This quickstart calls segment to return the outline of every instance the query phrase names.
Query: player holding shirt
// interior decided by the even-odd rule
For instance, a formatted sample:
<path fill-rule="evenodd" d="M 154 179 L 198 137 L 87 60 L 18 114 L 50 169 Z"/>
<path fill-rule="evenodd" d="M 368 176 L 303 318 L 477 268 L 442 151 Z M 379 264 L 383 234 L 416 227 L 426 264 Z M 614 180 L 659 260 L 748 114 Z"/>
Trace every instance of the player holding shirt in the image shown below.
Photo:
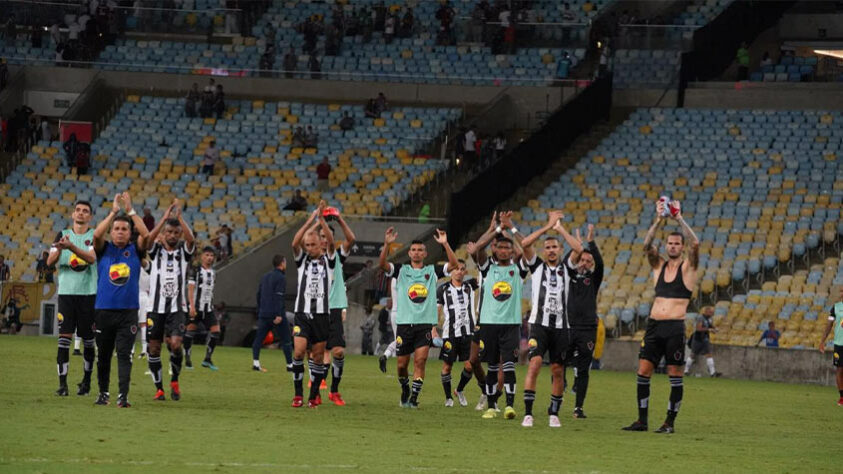
<path fill-rule="evenodd" d="M 398 354 L 397 369 L 401 392 L 400 405 L 406 408 L 418 408 L 418 398 L 422 389 L 425 373 L 425 367 L 431 342 L 436 335 L 435 326 L 438 321 L 435 297 L 437 280 L 447 275 L 449 268 L 458 268 L 458 261 L 448 242 L 446 232 L 437 229 L 433 237 L 444 248 L 449 262 L 442 268 L 423 264 L 427 254 L 425 243 L 417 240 L 411 242 L 408 252 L 410 264 L 394 264 L 387 261 L 390 245 L 396 240 L 398 233 L 391 227 L 385 231 L 384 244 L 380 256 L 379 265 L 386 275 L 396 281 L 393 297 L 397 304 L 396 321 L 396 343 Z M 413 355 L 414 365 L 412 388 L 410 387 L 408 367 L 411 354 Z"/>

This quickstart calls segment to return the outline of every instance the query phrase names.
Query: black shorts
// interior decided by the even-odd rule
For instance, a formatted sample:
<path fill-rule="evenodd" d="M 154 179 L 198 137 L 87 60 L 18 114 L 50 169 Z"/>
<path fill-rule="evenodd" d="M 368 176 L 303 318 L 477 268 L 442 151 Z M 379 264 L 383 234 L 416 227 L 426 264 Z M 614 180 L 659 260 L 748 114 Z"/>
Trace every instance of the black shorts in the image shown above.
<path fill-rule="evenodd" d="M 693 355 L 705 354 L 709 354 L 712 352 L 711 345 L 709 340 L 693 340 L 691 344 L 691 351 Z"/>
<path fill-rule="evenodd" d="M 199 325 L 200 323 L 204 326 L 206 330 L 210 330 L 211 326 L 219 325 L 216 315 L 213 311 L 197 311 L 195 318 L 189 319 L 189 324 Z"/>
<path fill-rule="evenodd" d="M 58 300 L 58 312 L 57 317 L 59 324 L 59 334 L 73 334 L 75 331 L 81 339 L 93 339 L 95 327 L 95 308 L 96 295 L 59 295 Z"/>
<path fill-rule="evenodd" d="M 397 324 L 396 348 L 398 356 L 406 356 L 414 353 L 416 349 L 429 346 L 432 340 L 432 324 Z"/>
<path fill-rule="evenodd" d="M 327 341 L 329 334 L 329 314 L 324 313 L 320 314 L 300 313 L 296 313 L 294 319 L 293 336 L 305 338 L 309 345 L 322 343 Z"/>
<path fill-rule="evenodd" d="M 329 329 L 326 348 L 331 349 L 334 347 L 346 347 L 346 343 L 344 335 L 344 327 L 342 319 L 342 313 L 343 309 L 330 309 L 329 318 Z"/>
<path fill-rule="evenodd" d="M 183 337 L 185 332 L 186 314 L 180 311 L 172 313 L 161 313 L 147 312 L 147 340 L 163 341 L 164 337 Z"/>
<path fill-rule="evenodd" d="M 685 322 L 681 320 L 668 320 L 664 321 L 649 319 L 646 331 L 639 350 L 639 359 L 648 360 L 655 365 L 659 364 L 662 357 L 664 357 L 667 365 L 685 365 Z"/>
<path fill-rule="evenodd" d="M 514 325 L 483 325 L 479 331 L 479 354 L 481 361 L 491 364 L 497 364 L 501 362 L 517 362 L 520 350 L 520 324 Z"/>
<path fill-rule="evenodd" d="M 458 360 L 461 361 L 468 361 L 470 357 L 470 352 L 472 340 L 472 335 L 464 336 L 445 339 L 441 349 L 439 359 L 450 364 L 451 364 Z"/>
<path fill-rule="evenodd" d="M 22 323 L 18 317 L 9 317 L 4 320 L 4 328 L 8 329 L 12 327 L 15 327 L 15 332 L 19 332 L 22 327 Z"/>
<path fill-rule="evenodd" d="M 838 345 L 834 345 L 833 360 L 833 367 L 843 367 L 843 346 Z"/>
<path fill-rule="evenodd" d="M 530 330 L 530 338 L 528 342 L 529 348 L 529 358 L 537 357 L 543 357 L 546 351 L 549 355 L 549 362 L 557 364 L 562 364 L 566 359 L 570 345 L 570 330 L 545 327 L 539 324 L 532 324 Z"/>

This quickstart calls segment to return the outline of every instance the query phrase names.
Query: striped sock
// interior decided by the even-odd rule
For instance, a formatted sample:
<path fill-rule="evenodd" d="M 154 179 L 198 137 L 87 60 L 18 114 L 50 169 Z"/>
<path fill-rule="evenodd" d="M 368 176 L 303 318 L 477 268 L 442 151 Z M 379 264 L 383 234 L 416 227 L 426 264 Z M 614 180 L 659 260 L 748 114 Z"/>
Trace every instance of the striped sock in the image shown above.
<path fill-rule="evenodd" d="M 673 376 L 669 376 L 669 380 L 671 388 L 668 407 L 667 418 L 667 423 L 672 426 L 680 409 L 684 392 L 683 377 L 679 376 L 677 377 Z"/>
<path fill-rule="evenodd" d="M 332 378 L 331 387 L 330 391 L 337 394 L 340 383 L 342 379 L 344 368 L 344 358 L 334 358 L 332 362 Z"/>
<path fill-rule="evenodd" d="M 503 365 L 504 385 L 504 389 L 506 394 L 506 406 L 513 407 L 516 390 L 516 383 L 515 362 L 505 362 Z"/>
<path fill-rule="evenodd" d="M 162 365 L 160 355 L 158 356 L 148 356 L 148 366 L 151 373 L 152 379 L 155 385 L 158 390 L 163 390 L 162 379 Z"/>
<path fill-rule="evenodd" d="M 563 395 L 551 395 L 551 401 L 549 409 L 549 415 L 557 416 L 563 401 Z"/>
<path fill-rule="evenodd" d="M 648 421 L 648 405 L 650 393 L 650 377 L 639 375 L 637 377 L 637 395 L 639 416 L 638 421 L 646 425 Z"/>
<path fill-rule="evenodd" d="M 299 397 L 303 397 L 303 384 L 304 368 L 304 364 L 303 360 L 299 359 L 293 359 L 293 366 L 292 375 L 294 383 L 295 396 Z"/>
<path fill-rule="evenodd" d="M 525 388 L 524 393 L 525 415 L 532 415 L 532 411 L 533 405 L 535 398 L 535 390 L 526 390 Z"/>
<path fill-rule="evenodd" d="M 441 373 L 441 380 L 446 399 L 452 399 L 451 390 L 451 383 L 452 379 L 450 373 Z"/>
<path fill-rule="evenodd" d="M 466 386 L 470 381 L 473 375 L 473 373 L 464 369 L 461 374 L 457 389 L 458 392 L 462 392 Z"/>
<path fill-rule="evenodd" d="M 423 379 L 419 378 L 413 380 L 412 384 L 410 402 L 412 404 L 417 405 L 418 401 L 418 397 L 422 389 L 423 383 Z"/>
<path fill-rule="evenodd" d="M 58 337 L 57 364 L 57 371 L 59 378 L 60 386 L 65 387 L 67 386 L 67 376 L 69 361 L 69 351 L 71 344 L 71 339 L 64 337 Z"/>

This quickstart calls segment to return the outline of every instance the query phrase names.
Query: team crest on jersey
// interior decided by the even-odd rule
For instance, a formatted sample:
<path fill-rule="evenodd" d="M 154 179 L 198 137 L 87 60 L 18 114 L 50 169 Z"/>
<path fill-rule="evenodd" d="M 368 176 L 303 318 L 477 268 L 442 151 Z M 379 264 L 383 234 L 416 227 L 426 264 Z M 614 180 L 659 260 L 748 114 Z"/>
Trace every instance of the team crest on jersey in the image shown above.
<path fill-rule="evenodd" d="M 130 256 L 130 253 L 127 249 L 125 252 L 124 250 L 123 256 L 127 258 Z"/>
<path fill-rule="evenodd" d="M 531 349 L 535 349 L 537 347 L 538 343 L 536 339 L 534 338 L 530 338 L 528 342 L 528 344 Z"/>
<path fill-rule="evenodd" d="M 833 357 L 836 361 L 837 360 L 839 359 L 839 355 L 836 351 L 833 355 Z"/>
<path fill-rule="evenodd" d="M 588 349 L 591 351 L 595 350 L 594 349 L 594 343 L 590 341 L 587 344 Z"/>
<path fill-rule="evenodd" d="M 57 315 L 57 319 L 59 323 L 62 323 L 64 319 L 64 317 L 62 313 L 58 313 Z"/>
<path fill-rule="evenodd" d="M 674 359 L 677 360 L 682 360 L 682 351 L 678 350 L 674 353 Z"/>
<path fill-rule="evenodd" d="M 584 281 L 584 285 L 590 285 L 591 281 L 590 278 L 585 278 Z"/>
<path fill-rule="evenodd" d="M 136 334 L 137 332 L 137 327 L 136 325 L 132 325 L 130 329 L 130 330 L 132 334 Z"/>
<path fill-rule="evenodd" d="M 429 280 L 430 276 L 430 274 L 425 274 L 424 276 L 425 280 Z"/>
<path fill-rule="evenodd" d="M 494 284 L 492 288 L 492 296 L 498 301 L 504 301 L 508 300 L 511 296 L 512 292 L 512 288 L 509 282 L 501 281 Z"/>
<path fill-rule="evenodd" d="M 510 276 L 514 276 L 514 271 L 512 270 L 510 270 L 509 273 Z"/>
<path fill-rule="evenodd" d="M 296 336 L 300 334 L 301 333 L 301 329 L 300 326 L 296 325 L 295 325 L 293 329 L 293 335 Z"/>
<path fill-rule="evenodd" d="M 428 295 L 428 291 L 427 286 L 417 283 L 410 286 L 408 290 L 408 296 L 411 301 L 415 303 L 423 303 L 427 299 Z"/>
<path fill-rule="evenodd" d="M 395 341 L 396 342 L 396 346 L 400 347 L 403 343 L 402 337 L 398 336 Z"/>
<path fill-rule="evenodd" d="M 68 262 L 71 269 L 76 272 L 82 272 L 86 271 L 88 267 L 88 263 L 77 255 L 75 253 L 71 252 Z"/>
<path fill-rule="evenodd" d="M 130 269 L 128 265 L 124 263 L 118 263 L 110 266 L 108 275 L 110 279 L 111 283 L 117 286 L 123 286 L 129 281 L 130 277 Z"/>
<path fill-rule="evenodd" d="M 444 350 L 450 352 L 452 348 L 452 344 L 449 340 L 444 343 Z"/>

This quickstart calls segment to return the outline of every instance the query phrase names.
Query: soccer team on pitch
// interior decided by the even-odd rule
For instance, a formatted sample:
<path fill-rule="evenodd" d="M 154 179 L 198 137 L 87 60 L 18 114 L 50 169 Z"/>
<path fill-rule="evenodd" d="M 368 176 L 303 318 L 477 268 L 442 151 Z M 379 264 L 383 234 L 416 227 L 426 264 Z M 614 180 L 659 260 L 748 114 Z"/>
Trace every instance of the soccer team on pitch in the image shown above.
<path fill-rule="evenodd" d="M 408 264 L 388 263 L 388 252 L 398 233 L 387 228 L 379 265 L 392 280 L 392 307 L 395 341 L 386 353 L 397 355 L 402 407 L 417 408 L 430 344 L 441 345 L 444 364 L 441 378 L 448 406 L 453 406 L 450 371 L 457 360 L 465 362 L 455 394 L 461 405 L 466 406 L 464 388 L 474 376 L 483 394 L 477 408 L 487 408 L 482 418 L 495 418 L 502 385 L 505 398 L 504 418 L 515 419 L 516 363 L 519 354 L 522 280 L 532 273 L 529 366 L 524 388 L 525 415 L 521 426 L 532 426 L 536 381 L 545 353 L 549 354 L 553 379 L 548 425 L 558 427 L 564 387 L 564 365 L 574 366 L 575 418 L 585 418 L 583 408 L 597 327 L 596 298 L 603 276 L 603 264 L 590 226 L 585 241 L 568 233 L 561 222 L 562 212 L 550 211 L 548 223 L 527 237 L 520 236 L 509 211 L 494 215 L 487 231 L 475 242 L 468 243 L 468 251 L 480 270 L 480 282 L 466 278 L 466 262 L 458 260 L 448 243 L 446 233 L 437 229 L 434 239 L 443 246 L 449 261 L 442 267 L 424 264 L 427 253 L 423 242 L 410 243 Z M 77 394 L 88 394 L 95 355 L 94 344 L 98 347 L 99 405 L 109 404 L 109 378 L 111 353 L 117 348 L 119 388 L 118 406 L 127 407 L 132 353 L 137 330 L 148 331 L 148 364 L 156 389 L 155 400 L 164 400 L 160 357 L 162 341 L 170 350 L 171 399 L 181 398 L 178 379 L 185 353 L 189 359 L 192 332 L 200 322 L 211 331 L 203 366 L 216 370 L 210 358 L 219 339 L 219 327 L 212 310 L 214 248 L 203 248 L 200 269 L 188 277 L 188 269 L 194 250 L 194 238 L 176 200 L 151 232 L 133 209 L 129 193 L 117 194 L 108 217 L 91 230 L 92 208 L 86 201 L 77 202 L 72 215 L 73 225 L 56 237 L 48 264 L 59 263 L 59 335 L 57 360 L 60 386 L 56 394 L 66 396 L 69 347 L 74 330 L 84 342 L 84 375 Z M 646 235 L 644 248 L 653 269 L 655 298 L 639 356 L 637 383 L 638 419 L 623 430 L 646 432 L 651 374 L 664 356 L 671 385 L 667 417 L 657 433 L 671 433 L 682 400 L 685 341 L 684 319 L 697 278 L 699 240 L 682 217 L 679 202 L 659 202 L 656 207 L 656 219 Z M 336 252 L 333 234 L 324 217 L 326 206 L 323 200 L 294 237 L 293 246 L 298 279 L 293 333 L 294 350 L 291 368 L 295 390 L 292 407 L 303 407 L 304 358 L 309 354 L 310 389 L 308 407 L 321 405 L 319 389 L 327 374 L 326 343 L 332 347 L 335 380 L 329 398 L 337 405 L 345 405 L 337 389 L 343 362 L 342 308 L 347 306 L 341 269 L 355 237 L 338 215 L 346 239 Z M 657 230 L 670 217 L 683 229 L 667 235 L 667 259 L 662 258 L 653 242 Z M 536 256 L 532 244 L 551 229 L 559 233 L 571 249 L 560 261 L 561 241 L 552 235 L 544 238 L 543 257 Z M 149 301 L 141 301 L 142 267 L 150 273 Z M 438 306 L 444 319 L 442 339 L 437 332 Z M 415 358 L 412 385 L 408 369 L 411 354 Z M 843 333 L 835 322 L 835 344 Z M 446 276 L 451 280 L 438 287 L 437 281 Z M 480 290 L 476 309 L 473 291 Z M 835 364 L 840 359 L 835 345 Z M 480 361 L 487 363 L 485 376 Z M 691 240 L 684 258 L 686 240 Z"/>

